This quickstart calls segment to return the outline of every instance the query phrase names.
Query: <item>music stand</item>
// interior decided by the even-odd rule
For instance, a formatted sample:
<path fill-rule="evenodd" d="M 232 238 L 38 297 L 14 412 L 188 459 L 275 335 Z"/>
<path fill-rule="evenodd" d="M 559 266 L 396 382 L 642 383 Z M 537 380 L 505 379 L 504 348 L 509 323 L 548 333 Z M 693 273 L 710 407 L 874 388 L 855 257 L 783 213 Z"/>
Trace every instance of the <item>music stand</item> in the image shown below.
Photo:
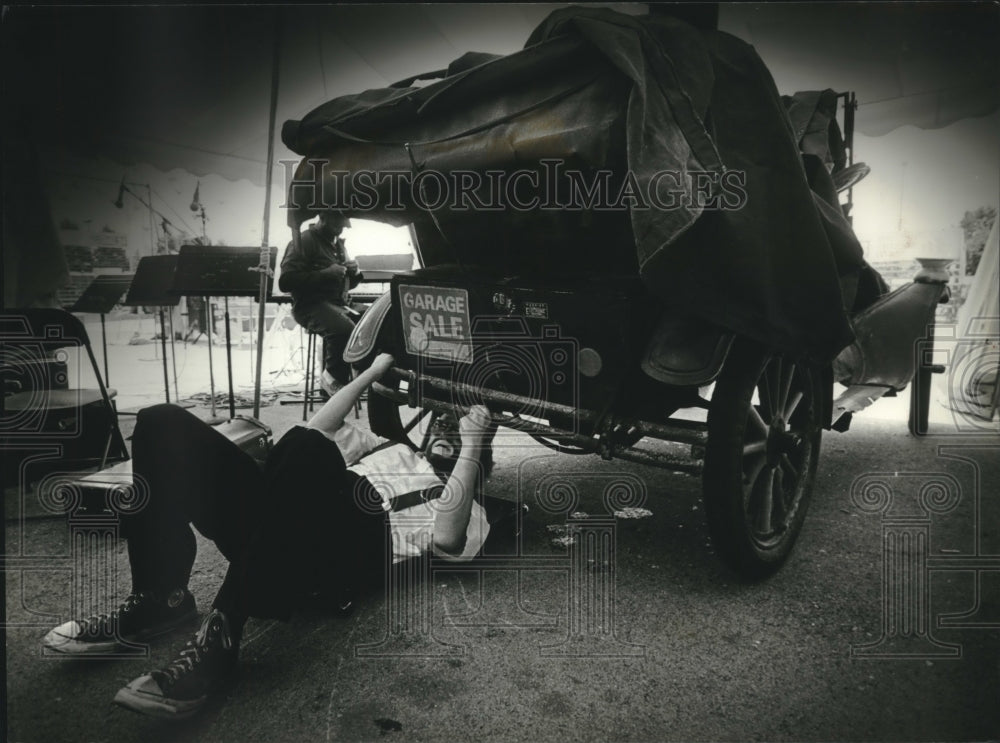
<path fill-rule="evenodd" d="M 110 384 L 106 332 L 105 316 L 119 303 L 131 284 L 135 274 L 113 274 L 96 276 L 72 306 L 65 308 L 70 313 L 96 313 L 100 315 L 102 335 L 102 345 L 105 377 L 104 382 L 106 387 Z"/>
<path fill-rule="evenodd" d="M 164 307 L 173 307 L 179 305 L 180 297 L 169 294 L 167 290 L 171 286 L 178 259 L 175 255 L 146 256 L 139 261 L 135 275 L 123 304 L 127 306 L 137 306 L 158 307 L 161 330 L 161 339 L 166 402 L 170 404 L 169 383 L 166 348 L 166 331 L 164 319 Z"/>
<path fill-rule="evenodd" d="M 211 298 L 220 296 L 225 298 L 225 326 L 230 417 L 235 418 L 235 402 L 233 386 L 230 319 L 228 297 L 250 297 L 259 299 L 260 287 L 260 268 L 261 248 L 214 245 L 183 245 L 180 250 L 172 287 L 167 291 L 178 298 L 182 296 L 202 296 L 208 301 L 208 327 L 212 406 L 212 415 L 215 416 L 215 404 L 214 377 L 211 373 L 211 341 L 212 311 Z M 269 270 L 267 294 L 271 294 L 277 249 L 269 246 Z"/>

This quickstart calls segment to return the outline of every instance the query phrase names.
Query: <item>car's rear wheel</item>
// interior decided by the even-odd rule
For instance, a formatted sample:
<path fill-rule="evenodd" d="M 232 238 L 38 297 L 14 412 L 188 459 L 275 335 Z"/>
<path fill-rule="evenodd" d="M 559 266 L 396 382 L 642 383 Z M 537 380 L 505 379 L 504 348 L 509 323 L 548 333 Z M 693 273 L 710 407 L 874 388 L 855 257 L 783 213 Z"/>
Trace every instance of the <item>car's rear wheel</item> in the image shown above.
<path fill-rule="evenodd" d="M 820 448 L 822 400 L 819 371 L 813 367 L 769 352 L 757 345 L 740 339 L 733 345 L 716 385 L 709 409 L 703 488 L 708 525 L 717 552 L 729 566 L 746 578 L 759 579 L 774 573 L 787 559 L 801 530 L 813 486 Z"/>

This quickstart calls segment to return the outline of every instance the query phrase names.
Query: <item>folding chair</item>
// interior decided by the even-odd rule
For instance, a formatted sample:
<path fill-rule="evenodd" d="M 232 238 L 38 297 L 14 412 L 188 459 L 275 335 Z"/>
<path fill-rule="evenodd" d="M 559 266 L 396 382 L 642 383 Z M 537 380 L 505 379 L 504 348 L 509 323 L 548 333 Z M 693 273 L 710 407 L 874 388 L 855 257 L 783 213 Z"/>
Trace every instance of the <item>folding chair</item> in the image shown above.
<path fill-rule="evenodd" d="M 16 473 L 22 485 L 58 468 L 80 469 L 129 460 L 129 455 L 121 433 L 112 399 L 117 392 L 106 387 L 85 328 L 78 318 L 62 309 L 5 309 L 0 315 L 0 375 L 3 381 L 3 407 L 0 413 L 0 449 L 3 453 L 5 483 L 13 484 L 10 477 Z M 69 364 L 74 360 L 69 348 L 85 348 L 98 388 L 71 388 Z M 85 362 L 79 353 L 75 360 L 81 367 Z"/>

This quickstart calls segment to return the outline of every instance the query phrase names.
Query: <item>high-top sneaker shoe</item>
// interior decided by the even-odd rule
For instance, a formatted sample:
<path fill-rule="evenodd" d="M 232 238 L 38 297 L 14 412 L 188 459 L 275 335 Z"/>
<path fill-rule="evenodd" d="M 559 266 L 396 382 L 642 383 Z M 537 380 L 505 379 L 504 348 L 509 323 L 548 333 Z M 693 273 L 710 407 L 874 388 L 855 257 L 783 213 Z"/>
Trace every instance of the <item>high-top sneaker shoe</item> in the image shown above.
<path fill-rule="evenodd" d="M 116 704 L 146 715 L 170 719 L 182 719 L 192 716 L 202 708 L 214 693 L 220 691 L 231 678 L 236 664 L 238 649 L 233 642 L 228 620 L 222 612 L 214 609 L 206 618 L 195 636 L 172 662 L 164 668 L 139 677 L 118 691 L 114 699 Z"/>
<path fill-rule="evenodd" d="M 140 643 L 169 632 L 195 619 L 198 615 L 194 598 L 186 589 L 177 589 L 162 597 L 149 592 L 140 592 L 129 595 L 119 607 L 110 613 L 97 615 L 85 619 L 69 621 L 53 629 L 43 638 L 42 643 L 46 648 L 69 655 L 77 655 L 115 652 L 127 643 Z"/>

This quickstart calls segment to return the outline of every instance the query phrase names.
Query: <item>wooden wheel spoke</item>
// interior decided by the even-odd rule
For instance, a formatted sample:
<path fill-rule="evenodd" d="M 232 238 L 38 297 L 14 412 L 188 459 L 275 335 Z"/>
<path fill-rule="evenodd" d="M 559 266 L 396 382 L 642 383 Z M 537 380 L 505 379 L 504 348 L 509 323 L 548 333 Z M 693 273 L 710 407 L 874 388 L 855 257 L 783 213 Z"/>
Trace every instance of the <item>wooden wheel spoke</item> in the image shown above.
<path fill-rule="evenodd" d="M 744 483 L 745 501 L 748 502 L 752 497 L 756 483 L 767 463 L 767 457 L 763 454 L 761 454 L 750 461 L 748 469 L 744 469 Z"/>
<path fill-rule="evenodd" d="M 769 414 L 769 419 L 773 419 L 779 412 L 777 396 L 780 388 L 781 359 L 779 357 L 766 366 L 762 378 L 763 383 L 759 387 L 761 392 L 761 396 L 767 400 L 762 400 L 762 406 L 766 409 Z M 777 381 L 775 378 L 776 374 L 778 377 Z"/>
<path fill-rule="evenodd" d="M 774 485 L 773 489 L 774 493 L 774 520 L 779 526 L 783 525 L 786 512 L 786 499 L 784 485 L 784 475 L 781 467 L 776 467 Z"/>
<path fill-rule="evenodd" d="M 775 470 L 773 467 L 769 467 L 761 479 L 760 486 L 754 488 L 760 492 L 760 502 L 756 508 L 755 519 L 757 530 L 761 533 L 766 534 L 771 531 L 772 517 L 772 513 L 774 505 L 774 489 Z"/>
<path fill-rule="evenodd" d="M 787 454 L 781 454 L 780 467 L 792 477 L 794 481 L 797 481 L 799 477 L 799 473 L 798 471 Z"/>
<path fill-rule="evenodd" d="M 750 418 L 753 422 L 760 430 L 761 433 L 766 437 L 770 429 L 768 423 L 764 420 L 756 406 L 750 405 L 749 412 Z"/>
<path fill-rule="evenodd" d="M 784 415 L 787 421 L 789 414 L 788 409 L 789 397 L 796 370 L 795 364 L 789 361 L 782 377 L 780 397 L 778 406 L 779 410 L 784 411 Z"/>
<path fill-rule="evenodd" d="M 405 425 L 404 429 L 404 433 L 410 433 L 415 426 L 428 414 L 429 410 L 427 409 L 423 409 L 417 414 Z"/>
<path fill-rule="evenodd" d="M 786 421 L 789 420 L 796 410 L 798 406 L 804 397 L 804 393 L 800 390 L 797 390 L 785 404 L 784 407 L 784 417 Z"/>
<path fill-rule="evenodd" d="M 756 454 L 764 454 L 767 449 L 767 442 L 766 438 L 757 440 L 744 444 L 743 451 L 743 455 L 746 456 Z"/>

